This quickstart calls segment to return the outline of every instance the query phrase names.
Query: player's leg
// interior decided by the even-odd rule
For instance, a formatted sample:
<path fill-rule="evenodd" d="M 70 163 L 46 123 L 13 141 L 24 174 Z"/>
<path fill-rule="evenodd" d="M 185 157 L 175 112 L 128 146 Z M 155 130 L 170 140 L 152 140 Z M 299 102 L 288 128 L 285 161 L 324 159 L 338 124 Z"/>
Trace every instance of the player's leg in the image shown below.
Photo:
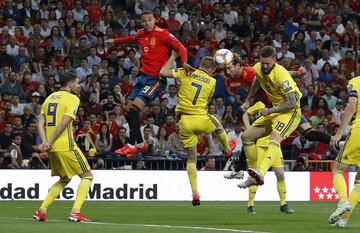
<path fill-rule="evenodd" d="M 200 205 L 200 201 L 198 188 L 197 181 L 197 149 L 196 147 L 198 143 L 198 137 L 193 132 L 202 132 L 201 128 L 206 128 L 208 122 L 206 118 L 203 119 L 201 116 L 181 115 L 179 122 L 179 136 L 188 156 L 187 163 L 186 167 L 190 185 L 191 187 L 193 198 L 192 205 L 196 206 Z M 208 127 L 212 127 L 211 123 Z"/>
<path fill-rule="evenodd" d="M 256 143 L 255 145 L 256 140 L 264 136 L 266 132 L 265 131 L 264 122 L 265 124 L 265 118 L 261 117 L 253 123 L 254 124 L 242 134 L 241 137 L 243 143 L 243 147 L 245 154 L 247 158 L 252 158 L 254 161 L 257 160 L 257 152 Z"/>
<path fill-rule="evenodd" d="M 303 135 L 307 140 L 312 141 L 318 141 L 322 142 L 326 144 L 329 144 L 331 139 L 331 135 L 327 134 L 328 133 L 323 132 L 313 129 L 311 125 L 309 123 L 304 116 L 301 116 L 301 119 L 299 125 L 296 130 L 297 130 L 297 132 Z"/>
<path fill-rule="evenodd" d="M 49 152 L 49 157 L 52 175 L 53 176 L 60 176 L 60 180 L 59 180 L 50 188 L 48 193 L 41 205 L 39 209 L 33 214 L 33 218 L 39 221 L 46 221 L 46 213 L 48 208 L 52 203 L 59 195 L 61 192 L 67 185 L 70 181 L 72 176 L 68 177 L 67 177 L 65 172 L 63 170 L 61 163 L 61 159 L 59 159 L 59 154 L 55 152 Z"/>
<path fill-rule="evenodd" d="M 352 211 L 354 211 L 357 205 L 360 198 L 360 171 L 358 167 L 356 176 L 355 178 L 354 187 L 351 192 L 349 197 L 349 201 L 352 207 Z M 336 226 L 342 227 L 346 227 L 347 226 L 347 222 L 349 219 L 352 212 L 348 212 L 350 213 L 343 213 L 345 214 L 341 215 L 341 219 L 338 220 L 338 222 L 336 222 Z"/>
<path fill-rule="evenodd" d="M 267 148 L 265 147 L 263 147 L 257 146 L 257 160 L 247 160 L 248 166 L 250 168 L 258 168 L 265 156 Z M 247 212 L 250 214 L 255 214 L 254 201 L 258 187 L 255 185 L 253 185 L 249 187 L 249 199 L 247 205 Z"/>
<path fill-rule="evenodd" d="M 272 125 L 271 124 L 272 130 L 270 137 L 269 145 L 264 159 L 261 164 L 259 170 L 253 169 L 248 169 L 249 175 L 255 179 L 258 185 L 262 185 L 264 181 L 264 176 L 270 167 L 273 165 L 274 161 L 278 161 L 282 159 L 282 152 L 280 144 L 282 140 L 286 138 L 298 127 L 300 120 L 300 110 L 289 111 L 289 112 L 278 115 L 276 115 L 271 119 Z"/>
<path fill-rule="evenodd" d="M 333 171 L 333 184 L 336 191 L 339 197 L 339 201 L 337 209 L 331 214 L 328 220 L 329 224 L 333 224 L 339 220 L 341 215 L 348 212 L 351 212 L 352 206 L 348 199 L 347 190 L 347 186 L 343 173 L 352 165 L 358 165 L 359 158 L 358 154 L 359 148 L 356 137 L 358 137 L 360 129 L 354 127 L 350 132 L 346 140 L 344 145 L 341 149 L 338 155 L 334 164 Z M 356 189 L 353 196 L 356 197 Z"/>
<path fill-rule="evenodd" d="M 222 147 L 225 152 L 226 157 L 229 157 L 236 146 L 236 140 L 231 140 L 229 143 L 228 137 L 225 130 L 221 124 L 218 120 L 214 115 L 209 115 L 211 121 L 215 127 L 215 133 L 217 136 Z"/>

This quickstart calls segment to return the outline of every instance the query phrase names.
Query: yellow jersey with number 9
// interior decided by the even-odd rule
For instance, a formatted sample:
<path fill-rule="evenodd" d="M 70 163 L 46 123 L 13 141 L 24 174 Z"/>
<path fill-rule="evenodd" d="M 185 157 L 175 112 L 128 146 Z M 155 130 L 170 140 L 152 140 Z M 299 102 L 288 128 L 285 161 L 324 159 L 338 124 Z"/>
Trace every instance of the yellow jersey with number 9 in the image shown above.
<path fill-rule="evenodd" d="M 76 119 L 77 110 L 79 106 L 80 102 L 78 97 L 66 91 L 59 91 L 53 93 L 47 97 L 42 106 L 41 111 L 41 115 L 43 115 L 46 121 L 45 126 L 46 136 L 48 140 L 53 136 L 64 116 L 68 116 L 72 118 L 72 119 L 65 129 L 61 134 L 55 141 L 52 146 L 51 152 L 62 151 L 69 151 L 73 150 L 77 146 L 74 142 L 72 122 Z"/>
<path fill-rule="evenodd" d="M 180 85 L 178 93 L 178 97 L 179 101 L 176 107 L 175 111 L 187 114 L 194 115 L 203 115 L 207 114 L 208 103 L 211 99 L 213 95 L 215 88 L 216 84 L 216 80 L 201 69 L 197 69 L 193 72 L 188 74 L 182 69 L 173 69 L 173 77 L 180 80 Z"/>
<path fill-rule="evenodd" d="M 297 100 L 297 106 L 300 107 L 300 99 L 302 95 L 297 85 L 293 79 L 288 71 L 282 66 L 276 63 L 270 73 L 266 75 L 262 73 L 261 68 L 261 63 L 259 62 L 253 66 L 255 75 L 259 83 L 262 88 L 267 94 L 267 95 L 271 101 L 273 106 L 278 106 L 282 104 L 285 100 L 285 95 L 289 93 L 294 92 L 296 96 Z"/>

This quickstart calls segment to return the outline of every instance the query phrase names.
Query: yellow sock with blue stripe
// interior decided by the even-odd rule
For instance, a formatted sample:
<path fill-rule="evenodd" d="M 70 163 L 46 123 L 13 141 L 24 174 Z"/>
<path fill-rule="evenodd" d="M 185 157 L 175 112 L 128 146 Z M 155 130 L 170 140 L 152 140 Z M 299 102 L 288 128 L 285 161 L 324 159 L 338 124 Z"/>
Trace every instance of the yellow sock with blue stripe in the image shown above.
<path fill-rule="evenodd" d="M 47 209 L 52 203 L 59 195 L 64 188 L 66 187 L 70 180 L 65 180 L 67 181 L 61 180 L 60 180 L 56 182 L 50 189 L 40 208 L 42 213 L 46 213 Z"/>
<path fill-rule="evenodd" d="M 79 184 L 75 201 L 73 207 L 72 212 L 76 213 L 80 213 L 80 210 L 82 206 L 85 201 L 87 195 L 89 191 L 93 178 L 92 176 L 88 176 L 86 177 L 82 177 L 81 180 L 80 184 Z"/>
<path fill-rule="evenodd" d="M 187 163 L 187 172 L 190 184 L 192 191 L 193 194 L 198 194 L 197 177 L 197 173 L 196 162 L 192 160 L 188 160 Z"/>
<path fill-rule="evenodd" d="M 339 197 L 339 203 L 343 203 L 344 202 L 348 199 L 347 192 L 347 185 L 344 177 L 342 173 L 334 173 L 333 176 L 333 184 L 336 191 Z"/>
<path fill-rule="evenodd" d="M 247 207 L 254 206 L 254 201 L 256 194 L 258 186 L 254 185 L 253 185 L 249 187 L 249 197 L 247 205 Z"/>
<path fill-rule="evenodd" d="M 286 204 L 286 187 L 285 180 L 280 180 L 282 181 L 277 181 L 277 188 L 279 195 L 280 200 L 280 204 L 281 206 Z"/>
<path fill-rule="evenodd" d="M 282 156 L 282 152 L 281 150 L 280 143 L 274 140 L 270 140 L 268 149 L 267 150 L 265 157 L 262 162 L 260 166 L 260 173 L 261 171 L 262 175 L 265 175 L 266 173 L 272 165 L 272 161 L 275 161 L 277 157 Z"/>

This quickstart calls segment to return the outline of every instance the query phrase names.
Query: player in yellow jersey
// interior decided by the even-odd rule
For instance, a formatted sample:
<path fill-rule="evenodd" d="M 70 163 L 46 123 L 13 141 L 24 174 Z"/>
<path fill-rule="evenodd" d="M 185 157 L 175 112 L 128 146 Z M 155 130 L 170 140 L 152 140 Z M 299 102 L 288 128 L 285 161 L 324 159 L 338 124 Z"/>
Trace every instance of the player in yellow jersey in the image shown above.
<path fill-rule="evenodd" d="M 212 97 L 215 89 L 216 81 L 212 76 L 217 68 L 217 66 L 212 57 L 204 57 L 201 62 L 199 68 L 188 74 L 182 69 L 171 69 L 170 67 L 177 57 L 177 53 L 173 51 L 172 55 L 160 71 L 160 75 L 163 77 L 172 77 L 180 80 L 180 85 L 178 95 L 179 101 L 175 110 L 180 117 L 179 124 L 179 136 L 188 156 L 187 163 L 187 171 L 192 191 L 193 197 L 192 205 L 196 206 L 200 205 L 200 201 L 197 183 L 197 169 L 196 165 L 197 161 L 197 149 L 198 139 L 197 135 L 202 133 L 207 134 L 215 132 L 225 152 L 225 156 L 230 156 L 231 152 L 236 146 L 236 140 L 231 140 L 229 144 L 227 135 L 221 124 L 215 116 L 207 113 L 208 104 Z"/>
<path fill-rule="evenodd" d="M 260 55 L 260 62 L 254 65 L 255 78 L 253 82 L 248 95 L 241 109 L 246 111 L 249 107 L 249 103 L 260 87 L 265 91 L 273 106 L 272 108 L 265 108 L 261 111 L 261 115 L 242 135 L 242 139 L 245 153 L 247 157 L 252 156 L 257 157 L 257 149 L 255 144 L 256 140 L 262 137 L 270 135 L 269 145 L 264 158 L 259 169 L 248 168 L 248 172 L 251 177 L 245 182 L 247 187 L 254 185 L 262 185 L 264 182 L 264 176 L 269 168 L 274 165 L 275 161 L 282 160 L 282 152 L 280 146 L 281 141 L 288 137 L 299 125 L 301 116 L 300 103 L 301 93 L 287 70 L 282 66 L 276 63 L 276 52 L 274 47 L 270 46 L 266 46 L 262 48 Z M 285 181 L 281 186 L 282 192 L 286 193 L 285 185 Z M 281 212 L 289 207 L 284 203 L 281 207 Z M 284 170 L 282 166 L 280 173 L 284 174 Z"/>
<path fill-rule="evenodd" d="M 281 157 L 279 157 L 272 163 L 272 168 L 276 176 L 277 180 L 277 187 L 280 199 L 281 211 L 289 214 L 294 213 L 294 210 L 290 208 L 286 205 L 286 192 L 283 169 L 284 165 Z M 248 157 L 248 167 L 256 169 L 259 168 L 262 162 L 265 157 L 266 152 L 269 145 L 270 136 L 259 138 L 256 142 L 257 153 L 257 157 L 254 158 L 252 154 L 251 157 Z M 244 123 L 245 129 L 250 128 L 252 122 L 257 119 L 261 116 L 261 111 L 266 107 L 263 103 L 259 101 L 248 109 L 243 115 L 242 119 Z M 257 185 L 253 185 L 249 187 L 249 198 L 247 206 L 247 212 L 250 214 L 255 214 L 254 201 L 257 190 Z M 247 187 L 246 183 L 241 183 L 238 185 L 240 188 Z"/>
<path fill-rule="evenodd" d="M 89 191 L 93 178 L 88 162 L 80 150 L 75 143 L 73 136 L 73 131 L 72 122 L 75 120 L 80 101 L 78 97 L 71 93 L 76 93 L 79 87 L 78 80 L 74 73 L 65 73 L 60 78 L 60 83 L 62 87 L 61 91 L 55 92 L 48 96 L 42 106 L 38 125 L 38 129 L 42 142 L 39 146 L 40 150 L 48 152 L 51 168 L 51 175 L 61 177 L 50 189 L 40 208 L 33 214 L 33 218 L 39 221 L 46 221 L 46 212 L 50 204 L 55 200 L 70 181 L 73 176 L 78 175 L 81 179 L 74 204 L 72 210 L 68 216 L 68 220 L 76 222 L 92 222 L 80 213 L 80 209 L 84 202 Z"/>
<path fill-rule="evenodd" d="M 360 198 L 360 172 L 359 168 L 360 164 L 360 145 L 357 141 L 360 134 L 360 101 L 358 100 L 360 92 L 360 75 L 358 77 L 351 79 L 348 84 L 348 103 L 342 116 L 339 128 L 336 134 L 331 141 L 331 147 L 334 149 L 342 136 L 344 130 L 349 124 L 354 114 L 356 113 L 355 119 L 352 123 L 352 128 L 348 135 L 344 145 L 336 158 L 333 170 L 333 184 L 336 191 L 339 196 L 338 208 L 331 214 L 328 220 L 330 224 L 340 227 L 347 227 L 347 222 L 350 216 L 350 212 L 355 208 Z M 343 174 L 348 168 L 353 165 L 358 166 L 354 187 L 349 196 L 347 194 L 347 186 Z"/>

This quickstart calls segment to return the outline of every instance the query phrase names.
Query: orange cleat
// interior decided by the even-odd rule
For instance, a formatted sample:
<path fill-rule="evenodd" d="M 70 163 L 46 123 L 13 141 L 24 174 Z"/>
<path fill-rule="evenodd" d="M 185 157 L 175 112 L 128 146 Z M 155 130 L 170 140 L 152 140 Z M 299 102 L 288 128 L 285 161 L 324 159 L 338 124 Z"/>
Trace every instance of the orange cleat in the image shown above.
<path fill-rule="evenodd" d="M 136 148 L 136 147 L 129 144 L 126 144 L 126 145 L 119 149 L 114 152 L 121 155 L 127 155 L 130 151 L 131 150 L 137 149 Z"/>
<path fill-rule="evenodd" d="M 47 219 L 46 214 L 42 213 L 38 210 L 33 214 L 33 218 L 38 221 L 47 221 Z"/>
<path fill-rule="evenodd" d="M 68 216 L 69 221 L 76 222 L 92 222 L 91 220 L 86 218 L 85 216 L 80 213 L 69 213 Z"/>

